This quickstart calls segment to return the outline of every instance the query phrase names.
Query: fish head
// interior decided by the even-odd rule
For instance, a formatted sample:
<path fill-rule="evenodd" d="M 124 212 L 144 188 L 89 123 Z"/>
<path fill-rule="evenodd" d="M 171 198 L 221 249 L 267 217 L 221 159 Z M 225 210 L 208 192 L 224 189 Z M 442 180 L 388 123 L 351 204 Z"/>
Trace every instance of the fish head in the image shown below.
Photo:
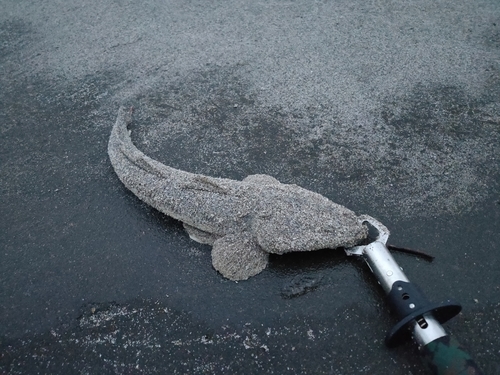
<path fill-rule="evenodd" d="M 363 220 L 352 211 L 341 205 L 335 203 L 321 195 L 299 187 L 295 185 L 286 185 L 282 185 L 268 192 L 262 196 L 262 201 L 266 203 L 262 208 L 262 215 L 257 215 L 254 227 L 254 232 L 258 243 L 265 252 L 280 254 L 298 251 L 309 251 L 329 248 L 348 247 L 354 246 L 366 239 L 368 232 Z"/>

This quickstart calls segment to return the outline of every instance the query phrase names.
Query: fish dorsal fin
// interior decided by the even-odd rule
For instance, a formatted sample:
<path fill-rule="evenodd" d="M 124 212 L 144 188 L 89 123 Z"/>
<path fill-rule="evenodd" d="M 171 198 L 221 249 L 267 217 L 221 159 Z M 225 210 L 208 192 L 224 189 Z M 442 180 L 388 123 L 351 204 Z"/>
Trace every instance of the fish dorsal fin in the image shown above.
<path fill-rule="evenodd" d="M 245 233 L 233 233 L 225 236 L 215 241 L 212 250 L 212 261 L 213 267 L 225 277 L 233 281 L 244 280 L 259 273 L 266 268 L 268 261 L 268 254 L 261 249 L 249 234 Z"/>
<path fill-rule="evenodd" d="M 139 151 L 137 152 L 131 152 L 129 149 L 127 152 L 123 151 L 124 156 L 133 164 L 146 172 L 157 176 L 161 178 L 169 178 L 173 169 L 158 162 Z"/>
<path fill-rule="evenodd" d="M 192 179 L 183 186 L 184 189 L 187 189 L 205 191 L 220 194 L 228 194 L 228 188 L 219 182 L 217 178 L 201 175 L 194 175 Z"/>
<path fill-rule="evenodd" d="M 263 185 L 276 184 L 280 184 L 280 182 L 275 178 L 271 176 L 264 174 L 253 174 L 255 175 L 250 175 L 243 179 L 242 181 L 244 182 L 258 184 Z"/>

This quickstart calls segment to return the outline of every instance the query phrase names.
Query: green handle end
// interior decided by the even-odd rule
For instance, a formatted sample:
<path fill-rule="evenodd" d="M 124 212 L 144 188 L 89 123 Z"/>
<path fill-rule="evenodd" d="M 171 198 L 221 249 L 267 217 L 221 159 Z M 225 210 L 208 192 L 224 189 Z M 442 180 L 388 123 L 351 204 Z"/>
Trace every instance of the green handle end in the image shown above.
<path fill-rule="evenodd" d="M 455 339 L 449 336 L 443 336 L 433 341 L 421 348 L 422 353 L 425 361 L 433 373 L 437 375 L 481 375 L 483 374 L 479 369 L 473 359 Z"/>

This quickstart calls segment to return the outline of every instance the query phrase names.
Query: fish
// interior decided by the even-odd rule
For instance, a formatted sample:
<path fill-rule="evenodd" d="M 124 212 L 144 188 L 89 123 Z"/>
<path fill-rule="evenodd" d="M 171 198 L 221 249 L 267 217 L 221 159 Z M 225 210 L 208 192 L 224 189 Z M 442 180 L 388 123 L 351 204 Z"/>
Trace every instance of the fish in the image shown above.
<path fill-rule="evenodd" d="M 211 255 L 213 267 L 224 277 L 234 281 L 245 280 L 260 273 L 268 266 L 269 254 L 280 254 L 355 246 L 366 240 L 369 231 L 364 223 L 366 215 L 357 215 L 347 208 L 330 200 L 322 195 L 293 184 L 283 184 L 270 175 L 262 174 L 248 175 L 242 181 L 193 173 L 171 167 L 149 157 L 133 144 L 128 127 L 132 122 L 132 111 L 121 105 L 108 142 L 108 155 L 113 168 L 121 182 L 142 201 L 164 214 L 181 221 L 190 238 L 195 241 L 212 246 Z"/>

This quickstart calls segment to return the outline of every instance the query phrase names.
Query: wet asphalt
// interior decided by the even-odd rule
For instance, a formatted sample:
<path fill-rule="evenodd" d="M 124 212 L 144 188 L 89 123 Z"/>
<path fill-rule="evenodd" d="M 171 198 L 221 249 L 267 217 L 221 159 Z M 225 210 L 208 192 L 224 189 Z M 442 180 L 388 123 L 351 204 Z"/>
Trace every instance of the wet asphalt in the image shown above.
<path fill-rule="evenodd" d="M 132 139 L 143 152 L 175 168 L 239 180 L 252 173 L 267 173 L 286 183 L 297 183 L 357 212 L 378 217 L 392 232 L 388 243 L 427 251 L 437 258 L 432 262 L 396 252 L 395 257 L 410 278 L 435 302 L 451 298 L 463 304 L 463 312 L 444 326 L 466 346 L 487 375 L 500 373 L 500 284 L 498 235 L 500 231 L 500 6 L 497 1 L 466 2 L 422 1 L 402 4 L 389 1 L 266 2 L 86 1 L 56 2 L 3 1 L 0 24 L 0 373 L 13 374 L 387 374 L 427 374 L 411 341 L 391 350 L 384 345 L 384 336 L 395 322 L 385 303 L 382 291 L 365 265 L 338 249 L 271 257 L 270 267 L 256 277 L 237 283 L 225 279 L 211 267 L 210 247 L 190 240 L 180 223 L 145 205 L 122 186 L 107 159 L 107 139 L 121 103 L 135 107 Z"/>

